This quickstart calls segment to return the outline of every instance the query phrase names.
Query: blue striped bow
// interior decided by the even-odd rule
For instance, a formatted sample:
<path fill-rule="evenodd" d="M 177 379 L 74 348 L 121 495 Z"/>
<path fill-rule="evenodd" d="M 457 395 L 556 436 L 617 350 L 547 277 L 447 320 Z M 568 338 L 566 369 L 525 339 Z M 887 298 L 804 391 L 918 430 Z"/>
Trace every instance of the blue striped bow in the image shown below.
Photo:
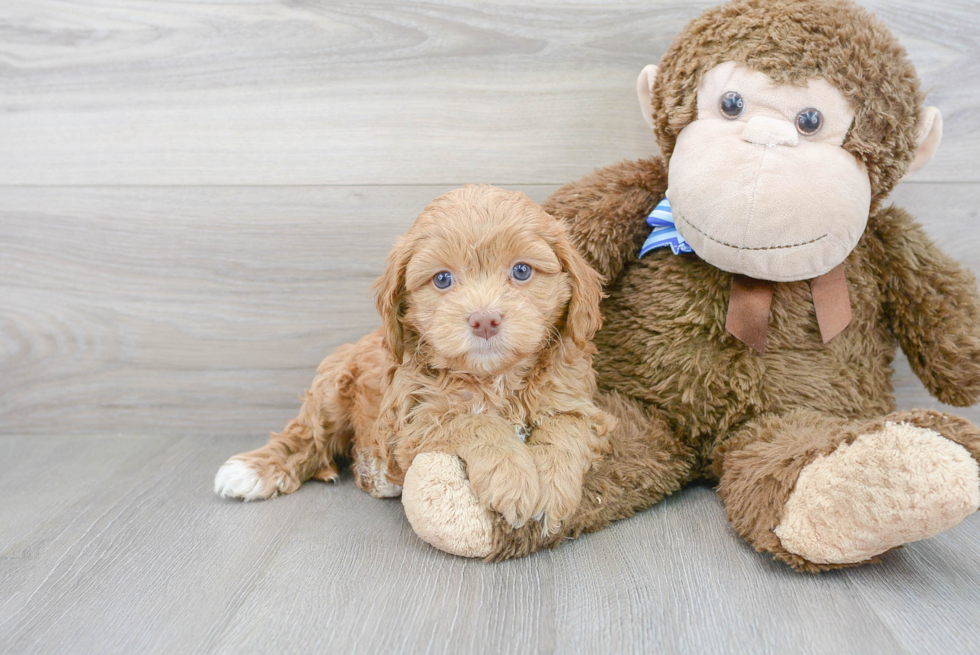
<path fill-rule="evenodd" d="M 639 254 L 640 258 L 652 250 L 669 245 L 675 255 L 683 253 L 693 253 L 694 251 L 676 229 L 670 203 L 665 197 L 649 215 L 647 219 L 648 225 L 654 228 L 644 243 Z"/>

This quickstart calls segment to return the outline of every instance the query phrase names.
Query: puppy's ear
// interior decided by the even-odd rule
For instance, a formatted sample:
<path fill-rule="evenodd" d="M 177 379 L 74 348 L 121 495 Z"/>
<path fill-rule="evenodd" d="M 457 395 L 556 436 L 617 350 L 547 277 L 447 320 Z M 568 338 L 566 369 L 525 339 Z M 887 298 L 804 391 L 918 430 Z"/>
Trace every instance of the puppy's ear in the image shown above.
<path fill-rule="evenodd" d="M 553 248 L 563 268 L 571 278 L 572 292 L 568 307 L 563 335 L 568 336 L 580 349 L 585 349 L 602 323 L 599 306 L 602 296 L 601 277 L 578 252 L 562 228 Z"/>
<path fill-rule="evenodd" d="M 410 245 L 407 238 L 402 236 L 388 256 L 385 271 L 374 284 L 376 307 L 381 317 L 385 333 L 384 342 L 396 361 L 401 363 L 404 351 L 404 330 L 402 322 L 404 307 L 406 270 L 410 257 Z"/>

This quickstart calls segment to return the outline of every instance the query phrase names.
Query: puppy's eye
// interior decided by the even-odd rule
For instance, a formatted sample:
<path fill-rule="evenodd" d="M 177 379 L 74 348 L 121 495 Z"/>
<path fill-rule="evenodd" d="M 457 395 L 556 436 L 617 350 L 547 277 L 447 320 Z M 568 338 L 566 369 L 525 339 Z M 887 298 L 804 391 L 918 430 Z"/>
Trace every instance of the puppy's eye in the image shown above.
<path fill-rule="evenodd" d="M 719 108 L 723 116 L 729 120 L 733 120 L 741 116 L 744 110 L 744 101 L 742 96 L 738 93 L 733 91 L 729 91 L 722 96 L 720 101 Z"/>
<path fill-rule="evenodd" d="M 454 283 L 454 279 L 452 273 L 448 271 L 442 271 L 434 275 L 433 279 L 433 283 L 436 288 L 442 290 L 448 289 Z"/>
<path fill-rule="evenodd" d="M 796 126 L 798 131 L 804 135 L 812 135 L 819 131 L 822 126 L 822 115 L 819 110 L 812 108 L 808 108 L 799 112 L 796 117 Z"/>
<path fill-rule="evenodd" d="M 512 268 L 511 274 L 513 278 L 518 281 L 526 281 L 532 276 L 533 269 L 529 264 L 521 262 L 514 265 Z"/>

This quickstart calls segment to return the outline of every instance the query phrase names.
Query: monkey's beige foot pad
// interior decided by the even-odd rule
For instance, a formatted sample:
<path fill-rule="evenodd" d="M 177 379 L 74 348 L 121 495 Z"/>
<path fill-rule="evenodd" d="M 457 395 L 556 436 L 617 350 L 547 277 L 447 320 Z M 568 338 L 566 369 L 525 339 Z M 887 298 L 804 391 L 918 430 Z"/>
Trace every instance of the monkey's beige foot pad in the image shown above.
<path fill-rule="evenodd" d="M 417 455 L 406 474 L 402 491 L 402 501 L 407 518 L 418 536 L 431 545 L 450 554 L 467 557 L 486 557 L 491 553 L 493 541 L 493 526 L 490 511 L 480 503 L 473 491 L 466 476 L 463 462 L 455 455 L 433 452 Z"/>
<path fill-rule="evenodd" d="M 819 457 L 803 469 L 785 508 L 783 518 L 774 531 L 785 549 L 812 562 L 822 564 L 842 564 L 862 562 L 900 545 L 929 537 L 957 524 L 980 507 L 980 467 L 965 448 L 932 430 L 905 423 L 888 422 L 882 430 L 860 436 L 852 444 L 843 444 L 828 455 Z"/>

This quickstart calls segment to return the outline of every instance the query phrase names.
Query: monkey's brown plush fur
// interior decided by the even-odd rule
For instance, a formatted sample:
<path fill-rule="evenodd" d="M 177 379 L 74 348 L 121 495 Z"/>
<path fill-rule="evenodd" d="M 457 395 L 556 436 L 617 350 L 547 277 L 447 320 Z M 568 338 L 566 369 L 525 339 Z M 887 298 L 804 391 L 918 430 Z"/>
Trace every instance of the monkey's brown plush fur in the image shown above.
<path fill-rule="evenodd" d="M 653 96 L 655 131 L 664 157 L 613 165 L 561 188 L 545 204 L 546 211 L 567 222 L 573 240 L 590 263 L 608 280 L 602 311 L 606 323 L 596 337 L 600 406 L 619 418 L 620 427 L 611 434 L 611 453 L 587 474 L 582 506 L 558 534 L 545 538 L 531 526 L 516 531 L 499 519 L 495 527 L 494 560 L 523 555 L 626 517 L 701 476 L 716 481 L 732 525 L 747 541 L 798 569 L 812 571 L 876 561 L 877 553 L 858 561 L 811 561 L 787 549 L 776 531 L 788 514 L 788 502 L 805 467 L 836 452 L 838 464 L 861 435 L 885 434 L 896 425 L 919 428 L 962 446 L 974 460 L 980 459 L 980 429 L 963 419 L 932 411 L 895 412 L 891 365 L 898 345 L 907 355 L 913 370 L 935 397 L 956 407 L 974 404 L 980 395 L 980 307 L 974 276 L 936 248 L 920 226 L 902 209 L 880 203 L 907 170 L 916 150 L 916 122 L 923 101 L 914 69 L 894 37 L 873 17 L 848 2 L 765 1 L 747 0 L 712 9 L 693 21 L 663 57 Z M 871 212 L 863 238 L 844 263 L 853 316 L 851 324 L 827 345 L 820 339 L 810 288 L 805 281 L 776 284 L 772 303 L 766 356 L 760 356 L 725 331 L 732 276 L 693 255 L 675 255 L 663 248 L 639 260 L 637 253 L 648 231 L 644 219 L 665 195 L 668 159 L 679 131 L 696 118 L 695 95 L 704 73 L 723 60 L 747 64 L 778 81 L 798 84 L 815 77 L 829 80 L 855 106 L 855 122 L 842 146 L 866 165 L 872 188 Z M 882 515 L 864 521 L 869 532 L 899 520 L 882 507 Z M 939 509 L 961 501 L 938 480 L 932 487 L 941 497 Z"/>

